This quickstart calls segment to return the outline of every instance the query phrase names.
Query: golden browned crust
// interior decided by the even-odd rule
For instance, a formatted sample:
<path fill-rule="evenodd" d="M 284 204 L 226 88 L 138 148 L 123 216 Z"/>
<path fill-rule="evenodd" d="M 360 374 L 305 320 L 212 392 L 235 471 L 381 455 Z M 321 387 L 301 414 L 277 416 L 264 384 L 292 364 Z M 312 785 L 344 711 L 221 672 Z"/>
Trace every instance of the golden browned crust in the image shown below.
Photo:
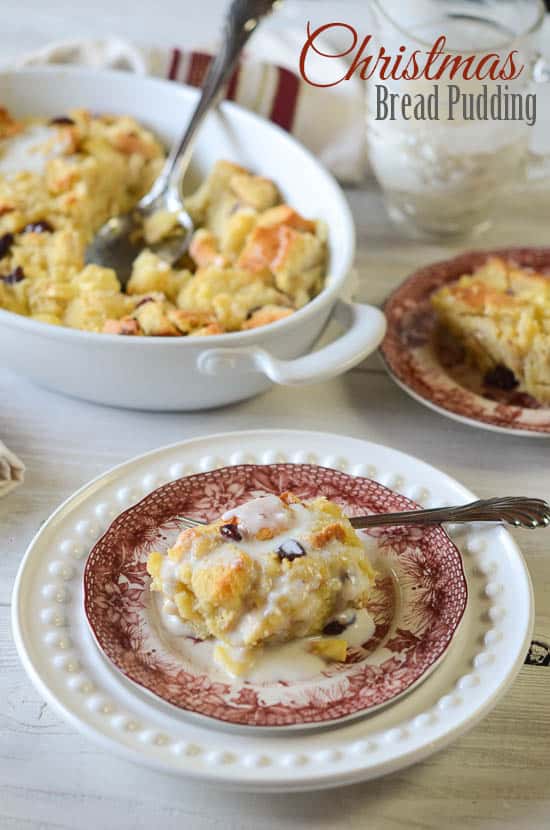
<path fill-rule="evenodd" d="M 261 541 L 265 541 L 273 538 L 275 534 L 271 528 L 264 527 L 260 529 L 256 535 L 256 538 Z"/>
<path fill-rule="evenodd" d="M 163 557 L 156 551 L 149 556 L 148 571 L 152 578 L 151 589 L 165 593 L 165 600 L 175 604 L 181 618 L 198 630 L 219 639 L 226 650 L 219 654 L 222 663 L 236 672 L 244 656 L 233 653 L 232 648 L 251 650 L 264 643 L 283 642 L 293 638 L 320 634 L 328 619 L 341 607 L 344 586 L 351 580 L 357 591 L 352 602 L 357 609 L 365 604 L 374 576 L 360 540 L 340 507 L 322 497 L 303 503 L 294 493 L 286 492 L 280 498 L 280 508 L 276 505 L 277 525 L 267 518 L 265 525 L 251 531 L 240 525 L 238 514 L 227 513 L 223 519 L 182 531 L 175 545 Z M 345 659 L 345 647 L 335 642 L 333 646 L 319 652 L 328 659 Z M 165 558 L 169 560 L 167 572 L 163 570 Z M 175 578 L 180 582 L 172 589 Z"/>
<path fill-rule="evenodd" d="M 131 317 L 126 317 L 119 320 L 107 319 L 104 325 L 103 330 L 104 333 L 130 336 L 135 336 L 143 334 L 137 321 Z"/>
<path fill-rule="evenodd" d="M 153 142 L 133 130 L 115 133 L 112 140 L 113 146 L 119 151 L 127 155 L 137 154 L 147 159 L 153 159 L 157 154 L 157 148 L 154 142 Z"/>
<path fill-rule="evenodd" d="M 285 318 L 293 314 L 294 310 L 290 308 L 272 305 L 266 305 L 252 313 L 249 319 L 242 324 L 242 329 L 247 330 L 257 328 L 277 321 Z"/>
<path fill-rule="evenodd" d="M 134 310 L 133 314 L 144 334 L 151 336 L 169 337 L 178 336 L 180 333 L 176 326 L 170 321 L 167 315 L 166 305 L 164 301 L 149 301 L 141 304 Z"/>
<path fill-rule="evenodd" d="M 41 156 L 41 172 L 26 171 L 18 177 L 0 176 L 0 208 L 1 268 L 4 275 L 21 268 L 22 285 L 2 284 L 0 306 L 10 311 L 50 323 L 96 332 L 163 337 L 204 336 L 254 329 L 283 319 L 314 297 L 323 285 L 327 256 L 322 224 L 305 218 L 287 204 L 281 204 L 276 183 L 228 161 L 218 161 L 195 193 L 184 201 L 197 228 L 185 257 L 174 268 L 160 256 L 163 243 L 183 233 L 177 216 L 169 211 L 156 211 L 136 232 L 136 241 L 145 246 L 134 262 L 125 293 L 111 269 L 85 266 L 85 250 L 94 233 L 110 216 L 130 211 L 156 178 L 163 160 L 163 148 L 150 132 L 129 116 L 94 116 L 79 108 L 51 121 L 36 118 L 18 122 L 4 109 L 0 109 L 0 137 L 8 140 L 19 131 L 46 127 L 46 138 L 36 149 Z M 158 255 L 147 246 L 160 246 Z"/>
<path fill-rule="evenodd" d="M 312 535 L 312 543 L 317 548 L 321 548 L 327 545 L 331 540 L 335 539 L 341 542 L 346 542 L 346 531 L 340 522 L 334 522 L 325 527 Z"/>
<path fill-rule="evenodd" d="M 301 501 L 299 497 L 290 491 L 286 491 L 280 494 L 280 499 L 286 504 L 297 504 Z"/>
<path fill-rule="evenodd" d="M 221 254 L 218 248 L 218 243 L 217 239 L 213 233 L 205 229 L 198 229 L 194 234 L 189 247 L 189 253 L 198 267 L 203 268 L 211 265 L 222 266 L 226 263 L 225 259 Z"/>
<path fill-rule="evenodd" d="M 316 230 L 316 222 L 306 219 L 290 206 L 286 204 L 282 204 L 266 211 L 258 221 L 259 227 L 272 227 L 270 228 L 285 226 L 293 228 L 300 231 L 315 234 Z"/>
<path fill-rule="evenodd" d="M 277 187 L 275 183 L 269 179 L 259 176 L 252 176 L 246 172 L 241 173 L 235 173 L 230 180 L 230 187 L 238 200 L 258 211 L 266 210 L 276 204 L 279 199 L 279 195 Z"/>
<path fill-rule="evenodd" d="M 505 366 L 513 372 L 521 390 L 531 395 L 543 403 L 550 403 L 550 279 L 529 269 L 518 268 L 515 264 L 493 256 L 481 268 L 438 290 L 430 297 L 440 323 L 463 347 L 470 361 L 483 372 L 488 372 L 498 366 Z"/>

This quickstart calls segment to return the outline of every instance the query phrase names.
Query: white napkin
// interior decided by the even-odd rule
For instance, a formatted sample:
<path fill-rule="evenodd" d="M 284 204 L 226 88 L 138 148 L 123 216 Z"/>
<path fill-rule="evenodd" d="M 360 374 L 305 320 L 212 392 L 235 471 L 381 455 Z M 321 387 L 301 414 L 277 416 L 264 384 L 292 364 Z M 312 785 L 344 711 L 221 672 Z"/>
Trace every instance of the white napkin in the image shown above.
<path fill-rule="evenodd" d="M 25 469 L 21 461 L 0 441 L 0 497 L 4 496 L 23 481 Z"/>
<path fill-rule="evenodd" d="M 288 27 L 271 30 L 267 28 L 256 33 L 227 90 L 227 97 L 273 121 L 291 133 L 306 146 L 344 183 L 357 183 L 363 179 L 366 168 L 366 142 L 363 113 L 363 91 L 361 81 L 351 80 L 331 88 L 319 88 L 306 83 L 298 74 L 298 64 L 300 51 L 304 41 L 304 33 L 296 28 Z M 124 70 L 140 74 L 149 74 L 201 87 L 213 49 L 201 51 L 139 47 L 122 39 L 111 37 L 100 40 L 78 40 L 53 43 L 35 52 L 23 56 L 15 62 L 16 67 L 49 64 L 70 64 Z M 323 81 L 323 74 L 329 71 L 321 59 L 318 65 L 309 64 L 317 82 Z M 335 58 L 330 62 L 330 73 L 335 77 Z M 342 62 L 342 76 L 345 72 L 346 63 Z"/>

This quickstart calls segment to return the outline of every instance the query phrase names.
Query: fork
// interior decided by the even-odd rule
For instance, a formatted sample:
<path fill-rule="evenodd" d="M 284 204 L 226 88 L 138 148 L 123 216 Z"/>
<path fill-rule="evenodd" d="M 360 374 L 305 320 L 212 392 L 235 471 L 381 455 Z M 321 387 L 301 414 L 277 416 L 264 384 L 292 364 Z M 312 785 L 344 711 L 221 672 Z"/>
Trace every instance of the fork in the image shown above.
<path fill-rule="evenodd" d="M 502 523 L 516 528 L 535 529 L 550 526 L 550 504 L 541 499 L 525 497 L 499 497 L 491 499 L 479 500 L 463 505 L 430 509 L 421 509 L 395 513 L 385 513 L 351 517 L 350 522 L 355 529 L 364 529 L 370 527 L 415 525 L 416 526 L 426 526 L 447 523 L 490 522 Z M 183 527 L 192 527 L 207 524 L 207 522 L 186 517 L 179 517 Z"/>

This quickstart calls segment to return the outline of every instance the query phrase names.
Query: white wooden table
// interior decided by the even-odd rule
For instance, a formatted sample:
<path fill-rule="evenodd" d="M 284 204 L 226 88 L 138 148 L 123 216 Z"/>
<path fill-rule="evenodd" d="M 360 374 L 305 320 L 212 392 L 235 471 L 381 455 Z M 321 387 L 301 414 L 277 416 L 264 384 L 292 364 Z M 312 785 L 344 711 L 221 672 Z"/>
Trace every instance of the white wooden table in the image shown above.
<path fill-rule="evenodd" d="M 550 667 L 525 666 L 510 693 L 484 721 L 452 747 L 413 768 L 375 782 L 315 795 L 269 796 L 223 793 L 145 770 L 102 752 L 57 718 L 35 692 L 20 665 L 11 639 L 9 613 L 11 588 L 25 547 L 36 530 L 62 500 L 93 476 L 134 455 L 177 440 L 216 431 L 261 427 L 283 427 L 335 431 L 387 444 L 416 455 L 450 473 L 483 497 L 505 492 L 550 497 L 550 443 L 498 435 L 456 424 L 410 400 L 387 376 L 376 357 L 342 378 L 304 390 L 279 388 L 249 402 L 211 413 L 166 415 L 118 411 L 66 399 L 34 387 L 7 372 L 0 372 L 0 436 L 22 457 L 28 468 L 25 485 L 0 502 L 0 830 L 150 830 L 151 826 L 165 830 L 297 830 L 305 827 L 390 830 L 401 828 L 462 828 L 543 830 L 550 826 Z M 374 185 L 349 193 L 358 228 L 359 246 L 360 298 L 377 304 L 409 271 L 426 262 L 451 255 L 459 249 L 401 240 L 387 220 Z M 94 2 L 94 19 L 64 2 L 48 3 L 48 19 L 39 4 L 24 0 L 5 17 L 10 46 L 18 37 L 22 48 L 34 48 L 47 37 L 81 33 L 88 22 L 94 34 L 107 28 L 120 32 L 133 4 Z M 494 227 L 476 246 L 549 243 L 550 197 L 541 192 L 514 197 Z M 528 561 L 536 590 L 536 638 L 550 644 L 550 534 L 516 534 Z M 181 4 L 166 0 L 160 5 L 167 17 L 149 11 L 140 21 L 140 33 L 150 24 L 157 40 L 169 41 L 172 15 Z M 128 18 L 132 36 L 139 35 L 135 15 Z M 222 3 L 211 0 L 213 12 Z"/>
<path fill-rule="evenodd" d="M 36 388 L 5 371 L 0 376 L 0 434 L 29 467 L 25 485 L 0 502 L 0 829 L 74 830 L 164 828 L 284 830 L 310 827 L 374 828 L 515 828 L 546 829 L 550 822 L 550 709 L 548 698 L 550 667 L 525 666 L 510 693 L 478 727 L 450 748 L 421 764 L 387 779 L 324 794 L 278 797 L 221 793 L 149 772 L 103 753 L 59 720 L 34 691 L 19 663 L 10 635 L 8 603 L 16 571 L 29 539 L 58 503 L 91 477 L 136 454 L 181 439 L 210 432 L 258 427 L 293 427 L 340 432 L 384 443 L 414 454 L 449 472 L 481 496 L 503 493 L 550 496 L 548 442 L 502 436 L 456 424 L 410 400 L 387 376 L 375 357 L 340 379 L 304 390 L 278 388 L 254 400 L 219 411 L 197 414 L 149 414 L 108 409 L 70 400 Z M 360 296 L 377 303 L 412 267 L 449 254 L 453 250 L 400 240 L 385 219 L 377 192 L 367 189 L 349 193 L 359 229 Z M 531 569 L 536 595 L 536 637 L 550 643 L 550 533 L 517 534 Z M 532 196 L 521 204 L 521 222 L 512 207 L 482 244 L 535 243 L 544 239 L 550 199 Z"/>

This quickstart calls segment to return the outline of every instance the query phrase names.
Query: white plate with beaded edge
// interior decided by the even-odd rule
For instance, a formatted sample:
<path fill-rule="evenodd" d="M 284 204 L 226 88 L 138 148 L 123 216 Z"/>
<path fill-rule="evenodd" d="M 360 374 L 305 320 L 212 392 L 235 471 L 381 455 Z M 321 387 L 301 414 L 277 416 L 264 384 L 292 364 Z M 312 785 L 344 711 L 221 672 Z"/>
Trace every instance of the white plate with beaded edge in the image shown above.
<path fill-rule="evenodd" d="M 207 436 L 150 452 L 111 470 L 80 489 L 55 512 L 32 541 L 19 570 L 13 594 L 12 621 L 15 640 L 22 662 L 39 692 L 63 718 L 106 749 L 156 769 L 235 789 L 254 791 L 294 791 L 326 788 L 372 778 L 400 769 L 432 754 L 481 720 L 510 685 L 521 666 L 529 644 L 533 621 L 532 589 L 527 569 L 513 538 L 501 527 L 472 525 L 451 534 L 462 552 L 469 590 L 468 606 L 458 633 L 437 670 L 408 695 L 386 709 L 339 727 L 307 733 L 290 733 L 270 739 L 252 734 L 237 734 L 191 722 L 126 681 L 96 650 L 82 610 L 82 573 L 86 555 L 116 514 L 162 483 L 186 475 L 233 464 L 286 462 L 313 463 L 372 478 L 427 506 L 466 502 L 475 496 L 441 471 L 396 450 L 344 436 L 288 430 L 260 430 Z M 333 447 L 338 453 L 328 455 L 325 448 Z"/>

